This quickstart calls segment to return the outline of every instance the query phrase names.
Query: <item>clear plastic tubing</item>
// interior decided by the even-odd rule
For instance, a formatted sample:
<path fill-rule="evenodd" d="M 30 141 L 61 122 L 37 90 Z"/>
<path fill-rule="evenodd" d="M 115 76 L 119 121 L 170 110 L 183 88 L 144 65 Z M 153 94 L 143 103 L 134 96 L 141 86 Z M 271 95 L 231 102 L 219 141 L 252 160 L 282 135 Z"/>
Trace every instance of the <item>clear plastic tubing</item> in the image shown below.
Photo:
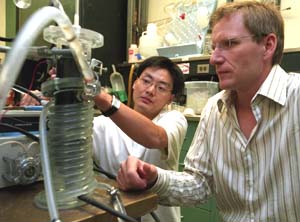
<path fill-rule="evenodd" d="M 51 169 L 50 164 L 49 153 L 47 143 L 46 123 L 47 119 L 46 118 L 49 107 L 51 103 L 50 101 L 44 108 L 40 116 L 39 125 L 41 152 L 41 157 L 43 165 L 42 169 L 43 171 L 45 190 L 48 195 L 47 196 L 47 202 L 51 221 L 55 221 L 59 219 L 58 211 L 57 210 L 55 198 L 54 189 L 51 177 Z"/>
<path fill-rule="evenodd" d="M 6 97 L 13 84 L 14 84 L 25 60 L 29 50 L 29 48 L 34 42 L 43 28 L 52 21 L 55 21 L 61 29 L 69 43 L 69 45 L 76 60 L 82 72 L 86 82 L 90 82 L 94 81 L 94 76 L 85 59 L 81 45 L 73 30 L 71 22 L 64 12 L 54 7 L 47 7 L 42 8 L 37 11 L 30 17 L 21 30 L 15 40 L 9 53 L 8 53 L 1 71 L 0 80 L 0 110 L 2 110 L 6 101 Z M 48 192 L 47 200 L 51 221 L 54 221 L 58 219 L 58 214 L 55 201 L 54 190 L 52 184 L 51 176 L 48 172 L 45 176 L 45 188 Z M 50 166 L 49 161 L 46 161 L 43 166 L 43 172 L 50 171 Z M 45 161 L 48 157 L 46 151 L 42 151 Z M 47 146 L 47 143 L 43 145 Z"/>
<path fill-rule="evenodd" d="M 66 209 L 75 207 L 84 204 L 76 197 L 92 192 L 96 186 L 96 180 L 93 173 L 92 152 L 90 148 L 92 145 L 92 135 L 93 107 L 94 103 L 91 101 L 84 101 L 80 103 L 61 105 L 57 105 L 51 104 L 47 115 L 49 120 L 47 137 L 48 141 L 48 151 L 51 168 L 52 183 L 55 190 L 55 197 L 54 198 L 59 209 Z M 35 203 L 40 207 L 47 208 L 47 204 L 42 193 L 40 193 L 35 200 Z"/>
<path fill-rule="evenodd" d="M 69 43 L 71 49 L 75 59 L 79 66 L 82 72 L 86 82 L 94 82 L 94 76 L 92 71 L 89 67 L 87 62 L 84 56 L 82 48 L 78 38 L 76 36 L 75 32 L 73 31 L 72 24 L 67 15 L 60 10 L 54 7 L 47 6 L 40 9 L 33 14 L 28 20 L 20 31 L 15 40 L 9 53 L 8 53 L 3 66 L 0 77 L 0 110 L 2 110 L 6 101 L 6 97 L 10 89 L 15 82 L 25 60 L 30 47 L 34 42 L 37 37 L 44 27 L 52 21 L 55 21 L 61 29 Z"/>

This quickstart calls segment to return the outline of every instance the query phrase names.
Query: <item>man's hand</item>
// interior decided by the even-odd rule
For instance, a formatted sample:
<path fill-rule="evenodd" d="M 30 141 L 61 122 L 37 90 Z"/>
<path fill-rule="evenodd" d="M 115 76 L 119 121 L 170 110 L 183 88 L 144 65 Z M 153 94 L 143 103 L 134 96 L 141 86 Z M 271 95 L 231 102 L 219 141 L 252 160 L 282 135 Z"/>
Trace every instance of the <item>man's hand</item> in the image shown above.
<path fill-rule="evenodd" d="M 143 190 L 153 186 L 157 179 L 158 174 L 155 166 L 151 164 L 146 163 L 132 156 L 129 156 L 128 159 L 123 162 L 122 163 L 118 173 L 117 178 L 118 185 L 120 189 L 125 191 L 134 190 Z"/>

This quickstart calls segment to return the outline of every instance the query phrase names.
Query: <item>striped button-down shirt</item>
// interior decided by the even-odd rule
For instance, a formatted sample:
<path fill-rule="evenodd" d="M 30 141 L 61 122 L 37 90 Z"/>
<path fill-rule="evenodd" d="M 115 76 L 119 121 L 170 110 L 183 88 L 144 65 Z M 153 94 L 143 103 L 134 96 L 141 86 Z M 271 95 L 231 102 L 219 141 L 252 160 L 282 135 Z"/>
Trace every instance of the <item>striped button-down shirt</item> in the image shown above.
<path fill-rule="evenodd" d="M 159 169 L 158 181 L 152 189 L 160 195 L 160 202 L 166 204 L 195 206 L 201 204 L 211 196 L 215 196 L 222 221 L 265 221 L 292 222 L 300 221 L 300 74 L 288 74 L 282 70 L 280 66 L 276 65 L 272 69 L 268 76 L 252 100 L 251 104 L 257 123 L 248 140 L 243 134 L 239 126 L 233 101 L 235 97 L 228 91 L 222 91 L 210 99 L 203 112 L 191 146 L 185 160 L 185 172 L 172 172 Z"/>

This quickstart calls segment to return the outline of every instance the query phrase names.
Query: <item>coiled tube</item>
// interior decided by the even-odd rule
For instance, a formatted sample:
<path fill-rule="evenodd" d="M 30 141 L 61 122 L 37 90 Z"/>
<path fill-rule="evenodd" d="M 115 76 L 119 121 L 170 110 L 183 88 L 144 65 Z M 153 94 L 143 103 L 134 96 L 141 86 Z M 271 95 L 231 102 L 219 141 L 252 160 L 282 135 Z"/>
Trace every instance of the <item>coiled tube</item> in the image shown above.
<path fill-rule="evenodd" d="M 49 129 L 47 134 L 49 155 L 52 171 L 52 178 L 54 186 L 56 203 L 59 209 L 66 209 L 75 207 L 84 203 L 78 200 L 78 196 L 92 192 L 96 186 L 96 180 L 93 173 L 92 152 L 90 148 L 92 145 L 92 133 L 93 107 L 94 103 L 91 101 L 84 101 L 81 103 L 63 105 L 52 105 L 49 107 L 48 118 L 48 125 Z M 40 192 L 40 196 L 36 200 L 36 202 L 39 207 L 46 208 L 46 203 L 44 199 L 44 194 Z"/>

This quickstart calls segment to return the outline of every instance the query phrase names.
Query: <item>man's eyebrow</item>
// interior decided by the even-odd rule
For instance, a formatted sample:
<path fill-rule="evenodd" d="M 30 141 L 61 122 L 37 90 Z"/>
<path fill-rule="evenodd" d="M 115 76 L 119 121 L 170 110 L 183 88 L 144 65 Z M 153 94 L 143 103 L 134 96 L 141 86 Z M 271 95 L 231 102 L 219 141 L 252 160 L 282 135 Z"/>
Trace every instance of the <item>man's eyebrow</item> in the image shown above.
<path fill-rule="evenodd" d="M 153 79 L 152 75 L 149 73 L 146 72 L 144 73 L 139 77 L 145 76 L 143 77 L 148 77 Z"/>
<path fill-rule="evenodd" d="M 144 73 L 139 77 L 147 77 L 152 79 L 150 80 L 154 80 L 153 76 L 150 74 L 150 73 L 146 72 Z M 170 83 L 163 81 L 158 81 L 159 84 L 162 84 L 168 86 L 172 86 L 172 83 Z"/>

